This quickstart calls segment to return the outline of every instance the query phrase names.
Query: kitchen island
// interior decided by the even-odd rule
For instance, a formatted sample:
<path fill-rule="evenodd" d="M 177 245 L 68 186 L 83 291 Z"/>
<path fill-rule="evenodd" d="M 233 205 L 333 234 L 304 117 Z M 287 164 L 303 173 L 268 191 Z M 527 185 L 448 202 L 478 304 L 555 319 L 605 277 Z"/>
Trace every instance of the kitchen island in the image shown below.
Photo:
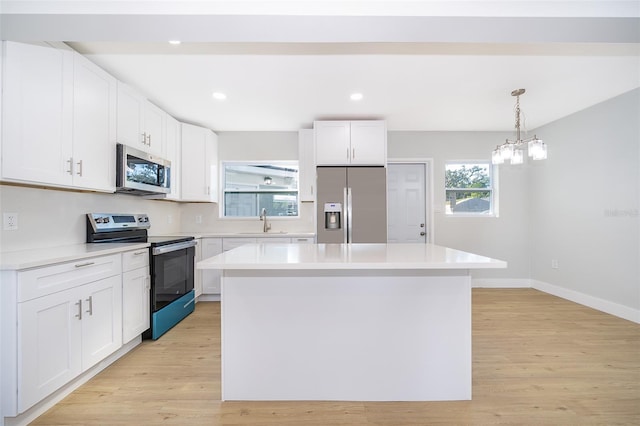
<path fill-rule="evenodd" d="M 320 400 L 409 401 L 471 400 L 471 286 L 470 269 L 505 268 L 506 262 L 430 244 L 249 244 L 197 263 L 198 269 L 223 269 L 222 293 L 222 400 Z"/>

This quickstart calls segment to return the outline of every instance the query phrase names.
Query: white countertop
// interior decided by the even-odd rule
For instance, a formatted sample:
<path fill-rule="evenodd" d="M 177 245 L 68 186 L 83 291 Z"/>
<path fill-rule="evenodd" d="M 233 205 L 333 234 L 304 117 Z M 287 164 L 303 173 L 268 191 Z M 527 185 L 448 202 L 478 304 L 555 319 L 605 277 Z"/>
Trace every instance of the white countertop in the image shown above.
<path fill-rule="evenodd" d="M 345 269 L 478 269 L 507 268 L 507 262 L 432 244 L 248 244 L 197 263 L 197 269 L 221 269 L 231 270 L 244 269 L 262 270 Z"/>
<path fill-rule="evenodd" d="M 270 231 L 266 233 L 262 232 L 208 232 L 185 233 L 180 233 L 182 234 L 195 236 L 195 238 L 314 238 L 316 233 L 294 232 L 286 232 Z"/>
<path fill-rule="evenodd" d="M 104 244 L 95 243 L 91 244 L 78 244 L 45 248 L 32 249 L 0 253 L 0 270 L 19 270 L 76 260 L 93 257 L 112 254 L 149 247 L 150 243 L 114 243 Z"/>

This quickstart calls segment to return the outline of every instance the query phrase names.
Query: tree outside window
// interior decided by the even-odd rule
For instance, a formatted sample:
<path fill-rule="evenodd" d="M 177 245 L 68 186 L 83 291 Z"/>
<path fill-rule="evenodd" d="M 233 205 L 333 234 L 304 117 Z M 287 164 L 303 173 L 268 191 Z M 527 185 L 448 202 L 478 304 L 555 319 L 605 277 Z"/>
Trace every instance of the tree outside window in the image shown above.
<path fill-rule="evenodd" d="M 492 173 L 492 165 L 487 161 L 477 162 L 447 162 L 445 166 L 445 190 L 446 196 L 445 207 L 447 215 L 491 215 L 494 213 L 493 200 L 494 195 Z"/>

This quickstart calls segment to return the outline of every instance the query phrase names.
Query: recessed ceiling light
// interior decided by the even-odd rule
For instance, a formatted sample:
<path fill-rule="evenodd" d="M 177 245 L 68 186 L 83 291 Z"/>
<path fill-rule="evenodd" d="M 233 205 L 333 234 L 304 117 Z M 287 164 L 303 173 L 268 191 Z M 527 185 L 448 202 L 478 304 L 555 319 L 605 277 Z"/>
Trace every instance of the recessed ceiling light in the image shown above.
<path fill-rule="evenodd" d="M 212 95 L 213 98 L 217 100 L 224 100 L 227 98 L 226 94 L 219 92 L 214 92 Z"/>
<path fill-rule="evenodd" d="M 172 45 L 177 45 L 181 44 L 181 41 L 177 40 L 172 40 L 168 42 Z"/>
<path fill-rule="evenodd" d="M 353 101 L 358 101 L 363 99 L 363 94 L 361 93 L 354 93 L 350 95 L 350 99 Z"/>

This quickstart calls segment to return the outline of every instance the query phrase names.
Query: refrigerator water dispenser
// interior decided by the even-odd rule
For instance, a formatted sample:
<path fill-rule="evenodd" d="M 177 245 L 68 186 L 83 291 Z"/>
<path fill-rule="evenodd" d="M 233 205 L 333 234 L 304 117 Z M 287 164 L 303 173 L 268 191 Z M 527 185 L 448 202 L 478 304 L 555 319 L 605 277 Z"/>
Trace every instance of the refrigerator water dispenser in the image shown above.
<path fill-rule="evenodd" d="M 324 205 L 325 225 L 325 229 L 329 230 L 334 229 L 342 229 L 341 223 L 342 203 L 325 203 Z"/>

